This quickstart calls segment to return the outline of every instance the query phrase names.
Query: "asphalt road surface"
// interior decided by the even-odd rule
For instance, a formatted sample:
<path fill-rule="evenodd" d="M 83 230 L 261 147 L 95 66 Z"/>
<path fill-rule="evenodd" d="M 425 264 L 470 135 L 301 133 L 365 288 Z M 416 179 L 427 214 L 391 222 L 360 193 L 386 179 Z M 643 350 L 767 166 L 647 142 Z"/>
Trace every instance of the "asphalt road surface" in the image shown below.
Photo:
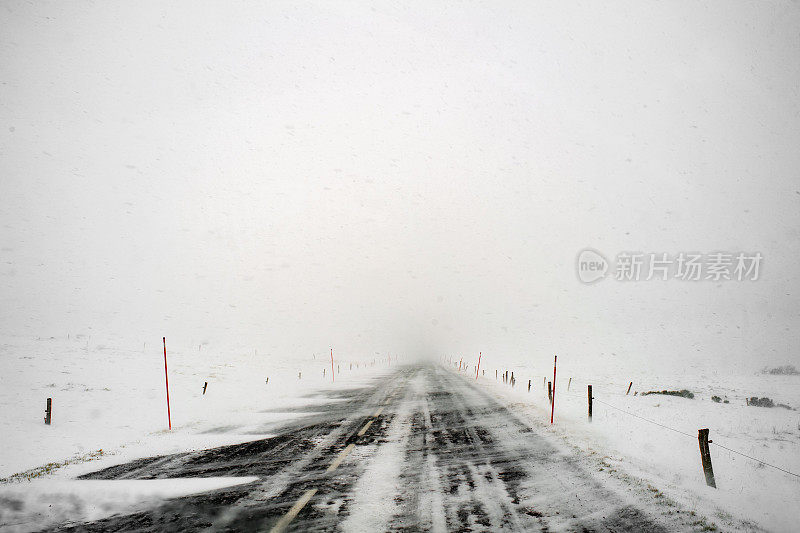
<path fill-rule="evenodd" d="M 626 531 L 647 532 L 687 530 L 686 522 L 669 523 L 642 509 L 649 508 L 604 486 L 575 456 L 552 445 L 480 388 L 448 369 L 432 366 L 404 366 L 367 388 L 347 391 L 323 407 L 307 408 L 315 413 L 283 427 L 275 437 L 202 451 L 143 459 L 86 475 L 84 479 L 141 479 L 234 476 L 258 476 L 258 481 L 202 494 L 166 500 L 157 507 L 127 515 L 117 515 L 96 522 L 60 525 L 52 531 L 572 531 Z"/>

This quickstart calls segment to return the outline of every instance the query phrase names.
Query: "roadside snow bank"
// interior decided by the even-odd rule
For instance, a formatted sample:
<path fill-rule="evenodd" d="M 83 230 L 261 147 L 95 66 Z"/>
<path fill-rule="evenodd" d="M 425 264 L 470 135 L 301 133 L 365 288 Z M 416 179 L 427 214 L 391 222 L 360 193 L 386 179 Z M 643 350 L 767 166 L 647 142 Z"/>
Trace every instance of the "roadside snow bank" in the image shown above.
<path fill-rule="evenodd" d="M 154 505 L 166 498 L 174 498 L 249 483 L 259 479 L 255 477 L 210 477 L 205 478 L 140 480 L 94 480 L 70 481 L 38 480 L 22 485 L 17 484 L 1 488 L 4 504 L 0 509 L 0 529 L 8 528 L 21 531 L 38 529 L 69 520 L 75 522 L 96 521 L 118 513 L 131 513 Z"/>

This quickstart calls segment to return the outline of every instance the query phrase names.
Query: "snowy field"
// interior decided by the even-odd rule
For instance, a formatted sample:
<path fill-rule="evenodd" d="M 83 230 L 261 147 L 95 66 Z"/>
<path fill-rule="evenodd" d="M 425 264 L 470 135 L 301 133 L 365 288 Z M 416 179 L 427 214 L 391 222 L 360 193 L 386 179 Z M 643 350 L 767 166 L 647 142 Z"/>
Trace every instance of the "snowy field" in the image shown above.
<path fill-rule="evenodd" d="M 800 518 L 800 478 L 764 464 L 768 463 L 797 474 L 800 468 L 800 376 L 758 373 L 739 375 L 688 367 L 679 372 L 655 376 L 596 365 L 592 372 L 588 364 L 578 369 L 562 356 L 557 374 L 555 426 L 549 427 L 550 409 L 545 381 L 552 381 L 552 361 L 533 364 L 507 358 L 483 356 L 481 365 L 485 372 L 477 382 L 503 397 L 538 427 L 547 429 L 568 443 L 590 453 L 601 455 L 609 471 L 622 472 L 642 479 L 674 501 L 707 517 L 725 530 L 738 528 L 730 519 L 774 531 L 793 531 Z M 710 428 L 711 454 L 717 489 L 707 488 L 701 465 L 697 433 L 700 428 Z M 747 406 L 746 397 L 770 398 L 793 409 Z M 687 389 L 695 395 L 693 399 L 658 394 L 641 396 L 640 392 Z M 506 369 L 515 373 L 516 384 L 513 388 L 494 377 L 496 368 L 499 376 Z M 474 380 L 476 359 L 463 361 L 462 370 L 465 379 Z M 593 420 L 588 422 L 588 384 L 593 385 Z M 759 460 L 749 459 L 719 446 L 726 447 Z M 712 396 L 720 396 L 720 403 L 712 402 Z M 626 394 L 630 380 L 633 384 L 630 394 Z M 530 378 L 531 391 L 526 390 Z"/>
<path fill-rule="evenodd" d="M 205 345 L 171 346 L 167 340 L 172 431 L 167 430 L 163 351 L 160 340 L 134 349 L 108 343 L 96 345 L 90 337 L 81 337 L 40 339 L 5 338 L 0 345 L 0 405 L 4 406 L 0 429 L 0 477 L 9 482 L 22 481 L 19 472 L 35 478 L 46 477 L 36 469 L 50 463 L 82 464 L 91 460 L 91 470 L 108 461 L 120 462 L 130 457 L 211 447 L 263 437 L 264 424 L 298 416 L 280 411 L 310 405 L 318 401 L 305 395 L 324 395 L 325 389 L 356 387 L 390 365 L 386 356 L 335 358 L 341 372 L 332 384 L 330 377 L 330 352 L 285 361 L 243 350 Z M 52 425 L 46 426 L 43 421 L 46 397 L 53 398 Z M 57 467 L 51 474 L 61 479 L 63 469 Z M 208 381 L 208 389 L 203 396 L 203 384 Z"/>

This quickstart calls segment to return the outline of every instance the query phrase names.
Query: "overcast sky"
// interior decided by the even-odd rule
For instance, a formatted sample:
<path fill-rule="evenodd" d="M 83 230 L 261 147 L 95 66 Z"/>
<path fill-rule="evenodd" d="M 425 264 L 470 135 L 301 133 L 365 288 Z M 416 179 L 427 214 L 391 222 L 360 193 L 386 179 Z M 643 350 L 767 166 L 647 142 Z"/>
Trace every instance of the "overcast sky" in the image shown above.
<path fill-rule="evenodd" d="M 5 2 L 0 12 L 0 334 L 38 336 L 85 332 L 138 342 L 166 335 L 190 341 L 234 339 L 272 354 L 299 356 L 334 346 L 346 353 L 501 353 L 518 357 L 620 358 L 655 365 L 697 358 L 746 368 L 800 361 L 800 267 L 800 5 L 796 2 L 324 2 Z M 761 252 L 765 258 L 756 282 L 578 282 L 575 255 L 589 246 L 612 258 L 619 252 Z"/>

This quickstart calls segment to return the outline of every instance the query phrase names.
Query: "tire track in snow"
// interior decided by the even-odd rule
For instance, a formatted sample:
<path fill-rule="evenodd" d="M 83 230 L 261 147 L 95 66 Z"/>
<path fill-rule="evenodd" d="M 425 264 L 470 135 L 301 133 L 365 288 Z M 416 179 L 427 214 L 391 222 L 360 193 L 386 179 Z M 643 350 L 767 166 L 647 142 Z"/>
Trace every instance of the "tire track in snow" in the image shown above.
<path fill-rule="evenodd" d="M 492 457 L 503 456 L 503 449 L 495 446 L 493 440 L 487 440 L 485 431 L 478 431 L 485 420 L 476 420 L 462 390 L 465 385 L 446 381 L 441 373 L 435 372 L 436 382 L 429 396 L 433 406 L 432 429 L 434 448 L 439 450 L 440 471 L 445 473 L 448 489 L 443 495 L 447 517 L 448 529 L 453 530 L 478 530 L 493 531 L 505 529 L 516 530 L 529 530 L 533 524 L 522 516 L 500 473 L 491 461 Z"/>
<path fill-rule="evenodd" d="M 365 469 L 354 486 L 350 504 L 347 508 L 349 515 L 338 525 L 343 532 L 386 531 L 391 519 L 397 512 L 399 491 L 399 478 L 401 470 L 400 458 L 404 456 L 404 451 L 411 433 L 411 416 L 413 412 L 413 388 L 407 388 L 404 396 L 397 407 L 385 438 L 369 461 Z"/>

